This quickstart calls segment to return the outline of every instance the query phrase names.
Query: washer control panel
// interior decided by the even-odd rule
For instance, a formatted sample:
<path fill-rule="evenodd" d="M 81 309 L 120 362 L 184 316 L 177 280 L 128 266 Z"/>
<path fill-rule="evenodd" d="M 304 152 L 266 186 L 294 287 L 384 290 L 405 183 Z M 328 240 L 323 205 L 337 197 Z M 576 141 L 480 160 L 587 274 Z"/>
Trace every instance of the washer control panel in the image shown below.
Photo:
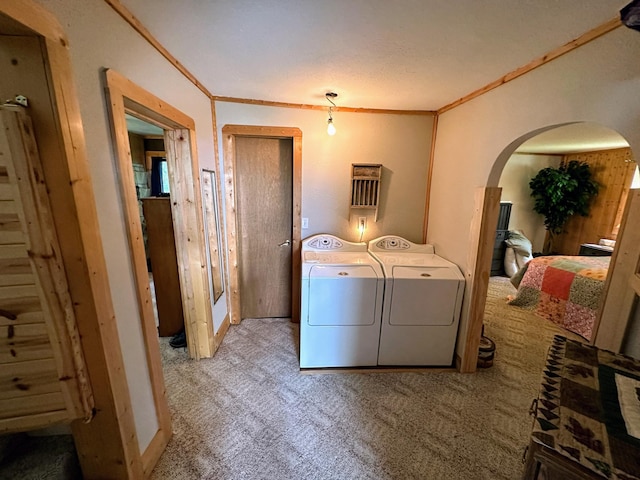
<path fill-rule="evenodd" d="M 335 237 L 326 235 L 320 235 L 313 239 L 308 242 L 308 246 L 315 249 L 322 250 L 336 250 L 342 248 L 343 246 L 342 242 Z"/>

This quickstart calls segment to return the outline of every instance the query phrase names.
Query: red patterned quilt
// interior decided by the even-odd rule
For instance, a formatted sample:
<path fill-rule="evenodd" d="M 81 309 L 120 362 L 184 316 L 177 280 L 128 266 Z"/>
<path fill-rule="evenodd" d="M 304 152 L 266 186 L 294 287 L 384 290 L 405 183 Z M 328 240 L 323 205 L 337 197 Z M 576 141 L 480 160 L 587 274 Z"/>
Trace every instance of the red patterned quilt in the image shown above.
<path fill-rule="evenodd" d="M 553 322 L 570 331 L 590 340 L 611 257 L 575 256 L 543 256 L 535 258 L 526 264 L 513 278 L 512 282 L 519 289 L 516 295 L 508 304 L 533 310 L 538 315 Z"/>

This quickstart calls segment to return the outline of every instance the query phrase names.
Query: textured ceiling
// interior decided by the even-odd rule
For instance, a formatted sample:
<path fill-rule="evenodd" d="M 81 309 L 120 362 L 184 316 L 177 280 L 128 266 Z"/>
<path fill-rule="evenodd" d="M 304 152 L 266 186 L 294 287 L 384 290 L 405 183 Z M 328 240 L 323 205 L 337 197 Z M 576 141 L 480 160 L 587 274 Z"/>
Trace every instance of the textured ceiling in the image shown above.
<path fill-rule="evenodd" d="M 628 1 L 612 0 L 236 0 L 121 0 L 151 32 L 151 33 L 215 95 L 295 103 L 326 104 L 324 93 L 331 90 L 338 93 L 337 106 L 374 108 L 434 110 L 455 100 L 573 39 L 590 29 L 614 17 Z"/>

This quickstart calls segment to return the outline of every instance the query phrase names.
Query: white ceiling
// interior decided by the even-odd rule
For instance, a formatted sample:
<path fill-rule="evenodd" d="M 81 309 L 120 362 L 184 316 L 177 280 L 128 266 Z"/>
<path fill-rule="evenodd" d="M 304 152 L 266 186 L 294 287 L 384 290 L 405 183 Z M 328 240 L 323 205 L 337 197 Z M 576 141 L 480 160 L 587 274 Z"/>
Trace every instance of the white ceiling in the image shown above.
<path fill-rule="evenodd" d="M 215 95 L 285 102 L 325 105 L 324 92 L 338 92 L 337 104 L 349 107 L 435 110 L 477 89 L 614 17 L 629 0 L 274 0 L 121 0 L 161 43 Z"/>
<path fill-rule="evenodd" d="M 163 129 L 157 126 L 125 113 L 125 117 L 127 126 L 127 131 L 133 133 L 140 135 L 162 136 L 164 133 Z"/>

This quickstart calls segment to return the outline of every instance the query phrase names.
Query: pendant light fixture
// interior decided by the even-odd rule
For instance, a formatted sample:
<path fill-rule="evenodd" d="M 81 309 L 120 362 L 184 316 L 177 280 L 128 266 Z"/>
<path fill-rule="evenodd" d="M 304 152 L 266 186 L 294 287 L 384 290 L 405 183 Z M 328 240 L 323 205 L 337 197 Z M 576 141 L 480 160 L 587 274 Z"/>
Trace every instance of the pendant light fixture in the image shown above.
<path fill-rule="evenodd" d="M 327 92 L 325 95 L 326 98 L 331 104 L 328 111 L 329 117 L 327 123 L 327 133 L 331 136 L 335 135 L 336 131 L 335 124 L 334 126 L 332 115 L 332 109 L 336 106 L 332 99 L 335 99 L 339 94 L 332 92 Z"/>

